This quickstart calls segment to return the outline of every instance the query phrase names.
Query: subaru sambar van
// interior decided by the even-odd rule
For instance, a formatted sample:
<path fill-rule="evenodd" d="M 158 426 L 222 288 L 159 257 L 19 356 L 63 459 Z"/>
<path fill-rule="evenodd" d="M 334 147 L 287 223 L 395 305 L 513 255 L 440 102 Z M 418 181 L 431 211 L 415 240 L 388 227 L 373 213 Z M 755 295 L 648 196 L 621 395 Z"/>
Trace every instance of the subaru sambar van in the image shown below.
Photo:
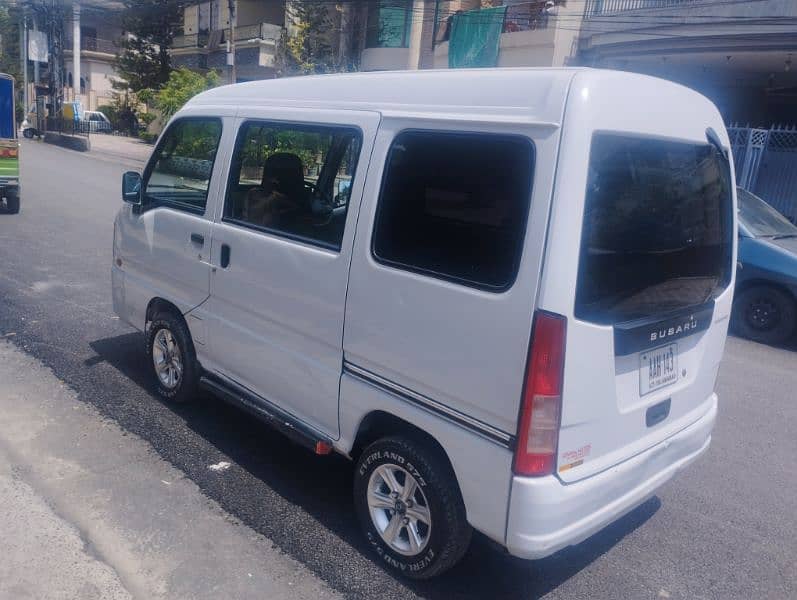
<path fill-rule="evenodd" d="M 725 126 L 712 102 L 675 83 L 627 73 L 582 69 L 486 69 L 337 75 L 261 81 L 217 88 L 194 97 L 167 125 L 143 173 L 124 174 L 122 207 L 115 221 L 112 276 L 114 309 L 123 320 L 145 333 L 147 357 L 161 397 L 183 403 L 204 390 L 245 409 L 319 455 L 337 452 L 354 461 L 354 507 L 375 555 L 387 568 L 412 578 L 430 578 L 461 559 L 475 529 L 516 556 L 534 560 L 584 540 L 652 496 L 661 485 L 708 449 L 717 411 L 715 385 L 732 304 L 736 242 L 734 173 Z"/>

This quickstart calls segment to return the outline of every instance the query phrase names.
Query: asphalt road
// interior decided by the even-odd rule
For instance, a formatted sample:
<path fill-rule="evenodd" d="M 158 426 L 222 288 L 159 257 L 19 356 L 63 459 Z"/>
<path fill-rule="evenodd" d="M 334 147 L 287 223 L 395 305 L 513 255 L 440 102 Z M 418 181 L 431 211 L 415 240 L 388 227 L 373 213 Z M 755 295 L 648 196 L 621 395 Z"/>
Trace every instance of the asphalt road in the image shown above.
<path fill-rule="evenodd" d="M 730 338 L 718 384 L 721 412 L 710 451 L 694 466 L 661 489 L 659 495 L 588 541 L 541 561 L 527 562 L 504 556 L 478 536 L 462 564 L 440 579 L 425 583 L 410 583 L 393 578 L 372 560 L 357 528 L 351 502 L 351 464 L 339 457 L 316 458 L 238 411 L 208 397 L 184 408 L 164 404 L 155 397 L 146 367 L 142 336 L 119 322 L 112 313 L 110 295 L 112 219 L 120 203 L 120 177 L 126 165 L 31 142 L 23 143 L 23 190 L 21 215 L 0 214 L 0 333 L 49 366 L 86 401 L 133 434 L 141 437 L 231 514 L 312 570 L 332 587 L 350 598 L 687 598 L 797 598 L 797 385 L 797 345 L 778 349 Z M 227 459 L 234 465 L 222 474 L 208 470 L 208 465 Z"/>

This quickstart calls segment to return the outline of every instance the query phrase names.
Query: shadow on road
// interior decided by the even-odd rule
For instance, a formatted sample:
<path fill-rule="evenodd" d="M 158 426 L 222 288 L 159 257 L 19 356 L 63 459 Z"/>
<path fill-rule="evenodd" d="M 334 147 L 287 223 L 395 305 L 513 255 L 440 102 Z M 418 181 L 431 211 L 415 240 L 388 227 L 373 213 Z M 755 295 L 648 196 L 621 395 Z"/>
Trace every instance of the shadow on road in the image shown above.
<path fill-rule="evenodd" d="M 164 457 L 181 469 L 228 512 L 272 540 L 284 551 L 298 559 L 337 588 L 341 587 L 340 573 L 345 573 L 351 561 L 368 560 L 374 568 L 378 566 L 361 536 L 352 505 L 352 469 L 350 461 L 336 455 L 318 458 L 244 413 L 216 399 L 202 396 L 189 405 L 159 404 L 178 417 L 185 425 L 244 470 L 247 476 L 223 480 L 209 475 L 206 462 L 196 461 L 195 448 L 170 432 L 160 431 L 162 420 L 150 418 L 146 427 L 125 427 L 153 444 Z M 464 560 L 450 572 L 431 582 L 396 581 L 421 596 L 432 599 L 464 598 L 539 597 L 554 589 L 608 551 L 624 537 L 646 522 L 659 509 L 660 501 L 654 497 L 586 542 L 539 561 L 523 561 L 506 555 L 482 536 L 476 535 Z M 143 335 L 130 333 L 89 343 L 98 355 L 84 362 L 89 367 L 106 362 L 148 393 L 155 402 L 159 402 L 143 350 Z M 329 531 L 320 532 L 293 527 L 287 514 L 293 506 L 298 506 Z M 283 509 L 265 499 L 274 492 L 289 505 Z M 319 552 L 318 544 L 330 532 L 335 537 Z M 361 557 L 352 557 L 340 540 L 357 549 Z M 140 411 L 153 411 L 153 405 L 141 402 Z M 342 589 L 348 595 L 362 595 L 362 590 Z M 163 436 L 170 436 L 171 445 L 164 450 Z M 139 410 L 138 406 L 128 407 L 127 411 Z"/>

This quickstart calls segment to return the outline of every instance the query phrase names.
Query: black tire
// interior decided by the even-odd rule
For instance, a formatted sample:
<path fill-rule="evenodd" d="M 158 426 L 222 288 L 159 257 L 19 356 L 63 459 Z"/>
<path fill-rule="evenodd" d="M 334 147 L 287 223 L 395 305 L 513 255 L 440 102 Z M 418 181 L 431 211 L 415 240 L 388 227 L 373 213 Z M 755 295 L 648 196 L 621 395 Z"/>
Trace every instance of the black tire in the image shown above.
<path fill-rule="evenodd" d="M 732 320 L 735 331 L 740 335 L 757 342 L 768 344 L 781 344 L 790 339 L 794 333 L 797 322 L 797 307 L 793 297 L 777 288 L 765 285 L 756 285 L 743 290 L 735 297 L 734 302 Z"/>
<path fill-rule="evenodd" d="M 33 139 L 34 136 L 36 132 L 34 129 L 30 128 L 23 130 L 23 136 L 27 139 Z"/>
<path fill-rule="evenodd" d="M 18 214 L 20 210 L 20 198 L 17 190 L 13 191 L 6 191 L 6 202 L 7 212 L 11 214 Z"/>
<path fill-rule="evenodd" d="M 467 551 L 471 538 L 472 530 L 466 519 L 466 511 L 455 476 L 449 464 L 434 445 L 419 436 L 396 436 L 383 438 L 369 445 L 362 453 L 357 462 L 354 478 L 354 502 L 358 518 L 368 540 L 381 562 L 393 572 L 412 579 L 427 579 L 437 576 L 456 564 Z M 413 476 L 422 495 L 414 495 L 419 508 L 423 508 L 422 501 L 426 502 L 431 520 L 430 527 L 426 530 L 427 540 L 416 554 L 408 555 L 395 551 L 384 539 L 377 529 L 368 503 L 369 487 L 372 476 L 377 469 L 386 465 L 393 465 Z M 384 519 L 390 521 L 394 517 L 406 513 L 380 507 Z M 405 526 L 398 531 L 400 543 L 406 535 L 408 544 L 410 531 Z M 415 524 L 415 532 L 424 526 Z"/>
<path fill-rule="evenodd" d="M 164 312 L 155 315 L 147 330 L 146 341 L 146 348 L 150 366 L 157 386 L 158 394 L 163 398 L 172 402 L 179 403 L 189 402 L 195 398 L 199 379 L 201 375 L 201 369 L 196 358 L 195 350 L 192 339 L 183 319 L 169 312 Z M 155 366 L 154 349 L 160 331 L 165 331 L 165 335 L 170 336 L 179 351 L 179 357 L 182 367 L 182 371 L 178 380 L 174 386 L 167 385 L 161 378 Z"/>

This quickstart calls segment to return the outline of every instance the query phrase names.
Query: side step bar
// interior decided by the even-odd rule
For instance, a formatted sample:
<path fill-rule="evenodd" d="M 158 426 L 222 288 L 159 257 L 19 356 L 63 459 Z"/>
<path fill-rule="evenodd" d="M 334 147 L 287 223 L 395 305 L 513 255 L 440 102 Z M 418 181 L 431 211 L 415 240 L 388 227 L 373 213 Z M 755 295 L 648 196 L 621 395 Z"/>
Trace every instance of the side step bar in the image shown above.
<path fill-rule="evenodd" d="M 332 440 L 310 428 L 291 415 L 259 396 L 243 387 L 209 374 L 200 377 L 199 385 L 200 389 L 207 391 L 230 404 L 243 409 L 263 422 L 271 426 L 295 442 L 319 455 L 331 454 L 333 448 Z"/>

